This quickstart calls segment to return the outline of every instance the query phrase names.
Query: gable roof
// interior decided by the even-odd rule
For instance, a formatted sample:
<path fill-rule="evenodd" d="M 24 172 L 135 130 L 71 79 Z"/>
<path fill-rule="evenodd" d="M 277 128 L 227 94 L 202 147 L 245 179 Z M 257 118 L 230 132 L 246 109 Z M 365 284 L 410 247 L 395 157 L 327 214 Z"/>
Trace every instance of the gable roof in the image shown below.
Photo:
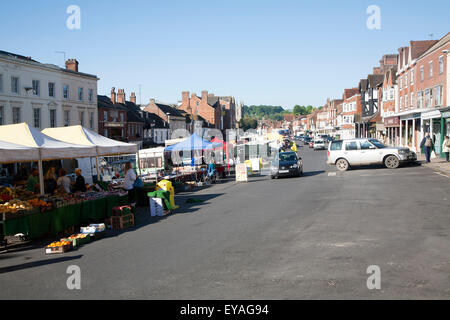
<path fill-rule="evenodd" d="M 117 110 L 128 111 L 128 107 L 127 109 L 125 106 L 118 104 L 113 104 L 110 98 L 106 96 L 102 95 L 98 95 L 97 97 L 97 101 L 98 107 L 103 108 L 107 108 Z"/>
<path fill-rule="evenodd" d="M 183 117 L 179 110 L 171 106 L 164 104 L 155 102 L 156 106 L 165 114 L 169 114 L 171 116 Z"/>
<path fill-rule="evenodd" d="M 427 55 L 435 50 L 441 46 L 446 44 L 446 43 L 450 42 L 450 32 L 448 33 L 434 44 L 421 54 L 419 58 L 421 58 Z"/>
<path fill-rule="evenodd" d="M 417 58 L 421 55 L 431 47 L 439 41 L 437 40 L 427 40 L 423 41 L 412 41 L 410 42 L 411 58 L 413 60 Z"/>
<path fill-rule="evenodd" d="M 368 83 L 370 88 L 374 88 L 379 85 L 383 83 L 384 79 L 384 75 L 382 74 L 370 74 L 372 75 L 368 75 Z"/>
<path fill-rule="evenodd" d="M 146 120 L 147 120 L 149 124 L 154 124 L 154 126 L 150 128 L 169 128 L 169 127 L 165 121 L 154 113 L 147 113 Z"/>

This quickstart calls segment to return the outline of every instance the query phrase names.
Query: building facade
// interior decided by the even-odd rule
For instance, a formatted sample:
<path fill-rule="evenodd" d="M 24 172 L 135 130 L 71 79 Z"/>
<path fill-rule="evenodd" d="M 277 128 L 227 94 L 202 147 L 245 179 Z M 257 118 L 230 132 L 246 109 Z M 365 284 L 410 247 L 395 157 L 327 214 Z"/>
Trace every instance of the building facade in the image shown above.
<path fill-rule="evenodd" d="M 40 130 L 45 128 L 77 125 L 81 125 L 97 132 L 98 128 L 97 87 L 98 76 L 79 72 L 79 62 L 73 58 L 66 61 L 66 69 L 50 64 L 44 64 L 27 57 L 3 51 L 0 51 L 0 125 L 20 123 L 24 122 Z"/>

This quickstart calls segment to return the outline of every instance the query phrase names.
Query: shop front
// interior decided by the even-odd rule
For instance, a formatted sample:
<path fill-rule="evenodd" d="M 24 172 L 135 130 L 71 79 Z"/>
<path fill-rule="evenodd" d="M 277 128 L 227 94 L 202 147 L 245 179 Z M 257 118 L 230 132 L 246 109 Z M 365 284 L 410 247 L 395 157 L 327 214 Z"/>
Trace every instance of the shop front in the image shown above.
<path fill-rule="evenodd" d="M 442 115 L 441 111 L 437 110 L 433 110 L 431 111 L 422 113 L 422 127 L 423 137 L 427 133 L 429 133 L 433 140 L 435 146 L 435 150 L 436 154 L 441 153 L 441 146 L 443 139 L 443 131 L 441 127 L 443 122 L 442 119 Z"/>
<path fill-rule="evenodd" d="M 400 144 L 400 117 L 396 116 L 392 117 L 384 118 L 384 122 L 386 138 L 386 143 L 391 146 L 399 146 Z"/>
<path fill-rule="evenodd" d="M 408 147 L 412 149 L 413 151 L 418 152 L 420 149 L 420 144 L 422 136 L 421 127 L 421 113 L 414 113 L 400 116 L 400 146 Z"/>

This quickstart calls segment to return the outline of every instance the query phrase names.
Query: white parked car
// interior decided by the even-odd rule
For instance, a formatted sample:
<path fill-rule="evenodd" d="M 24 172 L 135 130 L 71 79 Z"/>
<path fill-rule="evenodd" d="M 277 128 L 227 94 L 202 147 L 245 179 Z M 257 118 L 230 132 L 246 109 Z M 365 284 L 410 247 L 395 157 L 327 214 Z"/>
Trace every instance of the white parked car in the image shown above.
<path fill-rule="evenodd" d="M 326 150 L 325 143 L 326 142 L 322 139 L 316 139 L 315 141 L 314 139 L 313 146 L 314 150 Z"/>
<path fill-rule="evenodd" d="M 363 139 L 365 138 L 358 139 L 338 140 L 330 142 L 328 150 L 328 158 L 327 163 L 331 165 L 336 165 L 337 169 L 341 171 L 345 171 L 349 169 L 350 166 L 367 165 L 378 164 L 383 164 L 388 168 L 394 169 L 398 167 L 401 163 L 418 161 L 416 153 L 408 148 L 396 147 L 388 147 L 376 139 L 371 138 Z"/>

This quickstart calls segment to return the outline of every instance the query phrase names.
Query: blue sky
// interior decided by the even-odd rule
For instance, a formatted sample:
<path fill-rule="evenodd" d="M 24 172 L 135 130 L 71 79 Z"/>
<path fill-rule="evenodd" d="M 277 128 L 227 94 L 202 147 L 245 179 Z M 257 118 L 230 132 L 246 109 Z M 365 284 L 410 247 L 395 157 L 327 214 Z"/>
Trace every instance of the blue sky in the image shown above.
<path fill-rule="evenodd" d="M 415 40 L 438 39 L 450 31 L 450 1 L 379 1 L 375 0 L 311 1 L 268 1 L 264 0 L 192 1 L 136 1 L 108 0 L 82 1 L 49 0 L 27 1 L 2 1 L 0 13 L 0 49 L 32 57 L 41 62 L 63 65 L 63 56 L 54 51 L 66 51 L 68 58 L 78 58 L 81 72 L 96 74 L 100 79 L 98 86 L 99 94 L 109 94 L 111 87 L 124 88 L 127 95 L 134 91 L 144 104 L 151 98 L 167 102 L 181 101 L 181 90 L 200 94 L 203 89 L 218 95 L 232 95 L 248 104 L 280 105 L 291 109 L 295 104 L 319 106 L 324 104 L 327 97 L 336 98 L 341 96 L 344 88 L 353 87 L 375 67 L 383 54 L 396 53 L 399 47 L 408 45 L 409 40 Z M 78 5 L 81 10 L 81 30 L 66 29 L 68 5 Z M 370 30 L 365 26 L 369 16 L 366 11 L 371 4 L 381 8 L 381 30 Z M 139 84 L 143 94 L 139 97 Z"/>

